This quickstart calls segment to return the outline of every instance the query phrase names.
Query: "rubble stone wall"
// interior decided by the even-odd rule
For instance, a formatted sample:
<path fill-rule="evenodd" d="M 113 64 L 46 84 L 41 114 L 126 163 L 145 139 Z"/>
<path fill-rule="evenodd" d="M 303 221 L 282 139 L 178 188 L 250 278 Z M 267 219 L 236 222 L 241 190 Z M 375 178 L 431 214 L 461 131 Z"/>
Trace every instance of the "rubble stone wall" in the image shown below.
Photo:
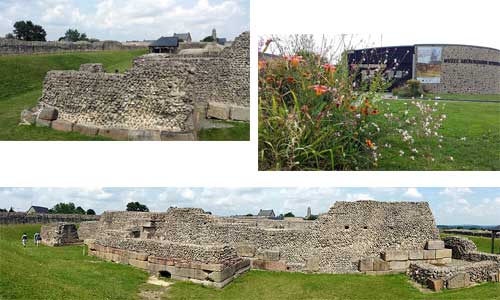
<path fill-rule="evenodd" d="M 40 234 L 42 239 L 42 243 L 49 246 L 59 246 L 80 244 L 83 242 L 78 236 L 76 224 L 62 223 L 52 223 L 54 224 L 42 225 Z"/>
<path fill-rule="evenodd" d="M 122 74 L 104 73 L 102 69 L 94 65 L 81 67 L 80 71 L 49 71 L 44 82 L 43 94 L 36 109 L 31 111 L 29 119 L 43 108 L 55 108 L 59 113 L 56 121 L 51 120 L 36 122 L 57 128 L 63 127 L 67 131 L 80 131 L 85 134 L 85 130 L 75 130 L 77 126 L 90 128 L 93 135 L 101 131 L 106 135 L 106 130 L 121 129 L 164 131 L 174 133 L 187 133 L 195 131 L 194 109 L 195 105 L 206 105 L 212 102 L 212 113 L 206 112 L 209 116 L 225 119 L 248 120 L 250 96 L 249 91 L 249 33 L 245 32 L 238 37 L 231 47 L 227 47 L 216 56 L 190 57 L 167 54 L 148 54 L 135 59 L 133 68 Z M 68 122 L 54 126 L 56 122 Z"/>
<path fill-rule="evenodd" d="M 68 214 L 29 214 L 21 212 L 0 212 L 0 224 L 39 224 L 59 222 L 78 223 L 86 221 L 99 220 L 99 216 L 90 215 Z"/>
<path fill-rule="evenodd" d="M 54 42 L 32 41 L 25 41 L 13 39 L 8 39 L 0 38 L 0 55 L 21 55 L 42 54 L 64 52 L 102 51 L 121 50 L 127 50 L 146 49 L 148 46 L 143 46 L 125 45 L 116 41 L 105 41 L 92 43 L 88 42 Z"/>
<path fill-rule="evenodd" d="M 100 229 L 95 231 L 100 235 L 104 232 L 117 238 L 134 236 L 140 239 L 145 239 L 202 245 L 224 244 L 234 247 L 239 256 L 251 258 L 253 267 L 266 269 L 331 273 L 344 273 L 357 272 L 359 260 L 365 257 L 374 256 L 387 249 L 423 249 L 426 241 L 439 238 L 433 216 L 427 203 L 360 201 L 356 202 L 336 202 L 329 212 L 320 216 L 317 220 L 304 222 L 302 226 L 290 228 L 269 228 L 268 223 L 261 227 L 258 222 L 235 222 L 234 218 L 217 217 L 206 213 L 200 209 L 187 209 L 171 208 L 165 213 L 145 213 L 107 212 L 103 214 L 99 223 Z"/>

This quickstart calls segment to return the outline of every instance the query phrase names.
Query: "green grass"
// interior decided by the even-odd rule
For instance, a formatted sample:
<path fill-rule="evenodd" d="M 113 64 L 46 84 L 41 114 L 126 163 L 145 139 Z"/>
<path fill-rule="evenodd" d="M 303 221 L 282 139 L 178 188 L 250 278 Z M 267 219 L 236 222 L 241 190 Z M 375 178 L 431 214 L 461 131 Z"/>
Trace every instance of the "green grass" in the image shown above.
<path fill-rule="evenodd" d="M 30 240 L 28 248 L 22 248 L 20 238 L 23 232 L 27 232 L 28 236 L 32 237 L 34 232 L 39 230 L 40 225 L 2 225 L 0 229 L 0 299 L 87 299 L 91 300 L 104 299 L 137 299 L 139 289 L 154 290 L 159 289 L 145 284 L 148 274 L 132 267 L 103 261 L 95 258 L 82 255 L 82 246 L 50 247 L 42 246 L 35 248 Z M 284 273 L 261 271 L 249 271 L 221 290 L 213 289 L 187 282 L 177 282 L 166 291 L 162 298 L 173 300 L 190 299 L 303 299 L 374 300 L 383 299 L 387 300 L 462 299 L 476 300 L 483 299 L 500 299 L 500 283 L 486 283 L 468 289 L 450 290 L 430 294 L 421 292 L 412 285 L 404 274 L 380 276 Z"/>
<path fill-rule="evenodd" d="M 491 238 L 478 236 L 461 235 L 455 234 L 451 234 L 441 233 L 440 235 L 442 238 L 448 236 L 457 236 L 466 238 L 474 242 L 476 245 L 479 251 L 489 253 L 491 253 Z M 500 239 L 496 237 L 495 242 L 495 246 L 494 248 L 496 253 L 500 254 Z"/>
<path fill-rule="evenodd" d="M 442 98 L 443 99 L 450 99 L 471 100 L 481 100 L 485 101 L 494 100 L 500 100 L 500 95 L 496 94 L 478 94 L 474 95 L 466 94 L 426 94 L 425 97 L 433 99 L 437 96 Z"/>
<path fill-rule="evenodd" d="M 420 149 L 425 146 L 429 146 L 436 161 L 431 163 L 420 157 L 413 161 L 409 159 L 409 155 L 400 157 L 398 152 L 405 146 L 398 136 L 381 140 L 378 144 L 391 143 L 392 149 L 382 149 L 382 155 L 377 170 L 482 170 L 486 171 L 493 170 L 500 170 L 500 103 L 455 102 L 449 101 L 441 101 L 446 103 L 444 113 L 448 116 L 440 130 L 445 139 L 440 149 L 437 143 L 431 143 L 426 139 L 416 140 L 415 148 Z M 400 112 L 405 109 L 404 101 L 384 101 L 390 104 L 389 111 Z M 383 123 L 382 115 L 378 122 Z M 452 162 L 449 158 L 451 155 L 454 159 Z M 466 137 L 465 142 L 460 139 Z"/>
<path fill-rule="evenodd" d="M 123 72 L 131 67 L 134 58 L 147 53 L 147 50 L 136 50 L 132 51 L 112 51 L 90 52 L 79 52 L 58 54 L 11 56 L 0 56 L 0 140 L 110 140 L 103 137 L 91 137 L 75 133 L 61 132 L 47 128 L 41 128 L 34 126 L 18 126 L 22 110 L 33 107 L 41 96 L 43 80 L 47 72 L 51 70 L 78 70 L 80 65 L 84 63 L 102 63 L 108 72 L 118 71 Z M 239 125 L 230 130 L 212 130 L 208 132 L 201 132 L 200 136 L 205 140 L 249 140 L 249 124 Z"/>
<path fill-rule="evenodd" d="M 226 124 L 230 124 L 232 127 L 228 128 L 224 128 L 202 129 L 198 134 L 199 140 L 206 141 L 250 141 L 250 124 L 247 122 L 240 122 L 218 121 L 211 121 L 214 122 Z"/>
<path fill-rule="evenodd" d="M 0 226 L 0 299 L 42 299 L 49 300 L 70 299 L 74 300 L 85 299 L 135 299 L 140 287 L 148 277 L 147 273 L 131 267 L 100 260 L 83 254 L 83 246 L 49 247 L 43 246 L 35 247 L 32 240 L 33 234 L 40 229 L 40 225 L 10 225 L 8 226 Z M 28 247 L 23 248 L 21 244 L 21 236 L 24 231 L 29 236 Z"/>

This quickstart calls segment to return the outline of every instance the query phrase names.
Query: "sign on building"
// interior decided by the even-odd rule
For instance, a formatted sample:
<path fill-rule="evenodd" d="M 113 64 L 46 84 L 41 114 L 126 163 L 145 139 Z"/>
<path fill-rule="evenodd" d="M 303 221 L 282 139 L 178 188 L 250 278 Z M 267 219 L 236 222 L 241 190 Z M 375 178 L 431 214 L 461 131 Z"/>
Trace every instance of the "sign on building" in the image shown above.
<path fill-rule="evenodd" d="M 422 83 L 440 83 L 441 73 L 442 51 L 442 47 L 424 46 L 417 46 L 416 49 L 417 56 L 416 67 L 416 78 Z"/>

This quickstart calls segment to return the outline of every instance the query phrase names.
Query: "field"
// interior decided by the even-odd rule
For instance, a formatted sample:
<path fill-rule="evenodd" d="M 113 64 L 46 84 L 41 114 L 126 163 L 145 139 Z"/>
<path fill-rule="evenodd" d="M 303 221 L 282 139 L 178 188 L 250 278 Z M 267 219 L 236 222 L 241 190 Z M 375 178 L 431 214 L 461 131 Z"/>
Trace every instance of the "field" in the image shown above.
<path fill-rule="evenodd" d="M 382 157 L 376 170 L 500 170 L 500 103 L 461 102 L 445 101 L 438 101 L 447 105 L 443 112 L 447 117 L 440 131 L 445 138 L 442 144 L 442 148 L 438 148 L 438 143 L 430 143 L 424 139 L 416 139 L 415 148 L 430 147 L 435 159 L 433 163 L 418 157 L 413 161 L 409 159 L 408 155 L 400 157 L 398 152 L 403 146 L 403 142 L 397 137 L 390 137 L 379 142 L 379 144 L 390 143 L 393 148 L 382 150 Z M 406 100 L 397 100 L 395 101 L 385 101 L 391 105 L 383 112 L 404 112 Z M 381 115 L 379 123 L 384 123 Z M 453 162 L 449 157 L 453 157 Z"/>
<path fill-rule="evenodd" d="M 37 249 L 31 242 L 27 248 L 23 248 L 20 241 L 21 233 L 26 232 L 31 238 L 34 232 L 39 230 L 40 225 L 12 225 L 0 227 L 0 299 L 90 299 L 94 300 L 107 299 L 140 299 L 137 295 L 141 289 L 153 287 L 145 287 L 146 273 L 128 266 L 103 261 L 92 257 L 83 256 L 83 246 L 72 246 L 56 248 L 41 246 Z M 448 290 L 443 292 L 430 294 L 421 292 L 408 281 L 405 275 L 391 275 L 383 276 L 307 274 L 252 271 L 237 279 L 223 290 L 217 290 L 185 282 L 178 282 L 169 287 L 161 299 L 317 299 L 368 300 L 385 299 L 389 300 L 420 299 L 500 299 L 500 284 L 488 283 L 474 287 L 460 290 Z"/>
<path fill-rule="evenodd" d="M 133 51 L 113 51 L 91 52 L 22 56 L 0 56 L 0 140 L 110 140 L 102 137 L 90 137 L 75 133 L 60 132 L 46 128 L 41 128 L 33 126 L 18 126 L 22 110 L 34 106 L 41 95 L 43 80 L 47 71 L 52 70 L 77 70 L 82 63 L 102 63 L 108 72 L 118 71 L 123 72 L 132 66 L 132 60 L 136 57 L 146 53 L 146 50 L 135 50 Z M 212 140 L 249 140 L 249 123 L 236 123 L 234 128 L 228 128 L 211 130 L 219 133 L 208 133 L 200 132 L 200 137 Z"/>
<path fill-rule="evenodd" d="M 458 236 L 466 238 L 474 242 L 478 248 L 478 250 L 483 252 L 490 253 L 491 253 L 491 238 L 476 236 L 461 235 L 453 234 L 448 234 L 442 233 L 439 235 L 443 238 L 447 236 Z M 500 254 L 500 239 L 496 238 L 495 241 L 495 253 Z"/>

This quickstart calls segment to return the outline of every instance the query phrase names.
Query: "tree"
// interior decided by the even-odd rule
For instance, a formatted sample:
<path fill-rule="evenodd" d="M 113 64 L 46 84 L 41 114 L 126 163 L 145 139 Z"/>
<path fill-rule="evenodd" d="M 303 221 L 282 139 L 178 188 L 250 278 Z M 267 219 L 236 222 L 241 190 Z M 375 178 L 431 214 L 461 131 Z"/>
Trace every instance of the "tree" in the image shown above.
<path fill-rule="evenodd" d="M 83 41 L 88 41 L 88 38 L 86 34 L 84 33 L 78 33 L 80 32 L 76 29 L 68 29 L 63 37 L 59 38 L 59 41 L 65 40 L 66 41 L 72 42 Z"/>
<path fill-rule="evenodd" d="M 288 212 L 283 216 L 286 217 L 295 217 L 293 213 L 292 212 Z"/>
<path fill-rule="evenodd" d="M 16 38 L 16 39 L 28 41 L 46 41 L 46 33 L 44 29 L 40 25 L 36 25 L 31 22 L 33 21 L 18 21 L 14 24 L 14 28 L 13 32 Z"/>
<path fill-rule="evenodd" d="M 75 209 L 75 213 L 78 214 L 85 214 L 85 210 L 80 206 L 79 206 Z"/>
<path fill-rule="evenodd" d="M 92 209 L 88 209 L 86 212 L 87 215 L 96 215 L 95 211 Z"/>
<path fill-rule="evenodd" d="M 52 210 L 53 210 L 54 213 L 63 214 L 72 214 L 76 213 L 76 209 L 74 203 L 70 202 L 68 203 L 59 203 L 54 206 Z"/>
<path fill-rule="evenodd" d="M 7 212 L 7 209 L 0 209 L 0 212 Z"/>
<path fill-rule="evenodd" d="M 5 38 L 8 39 L 15 39 L 15 36 L 11 33 L 9 33 L 5 35 Z"/>
<path fill-rule="evenodd" d="M 13 208 L 11 207 L 10 206 L 9 212 L 15 212 Z"/>
<path fill-rule="evenodd" d="M 127 211 L 134 211 L 145 212 L 149 212 L 149 210 L 146 205 L 144 205 L 138 202 L 129 202 L 127 205 Z"/>
<path fill-rule="evenodd" d="M 200 41 L 202 42 L 214 42 L 214 40 L 212 36 L 209 36 L 205 37 L 205 38 Z"/>

